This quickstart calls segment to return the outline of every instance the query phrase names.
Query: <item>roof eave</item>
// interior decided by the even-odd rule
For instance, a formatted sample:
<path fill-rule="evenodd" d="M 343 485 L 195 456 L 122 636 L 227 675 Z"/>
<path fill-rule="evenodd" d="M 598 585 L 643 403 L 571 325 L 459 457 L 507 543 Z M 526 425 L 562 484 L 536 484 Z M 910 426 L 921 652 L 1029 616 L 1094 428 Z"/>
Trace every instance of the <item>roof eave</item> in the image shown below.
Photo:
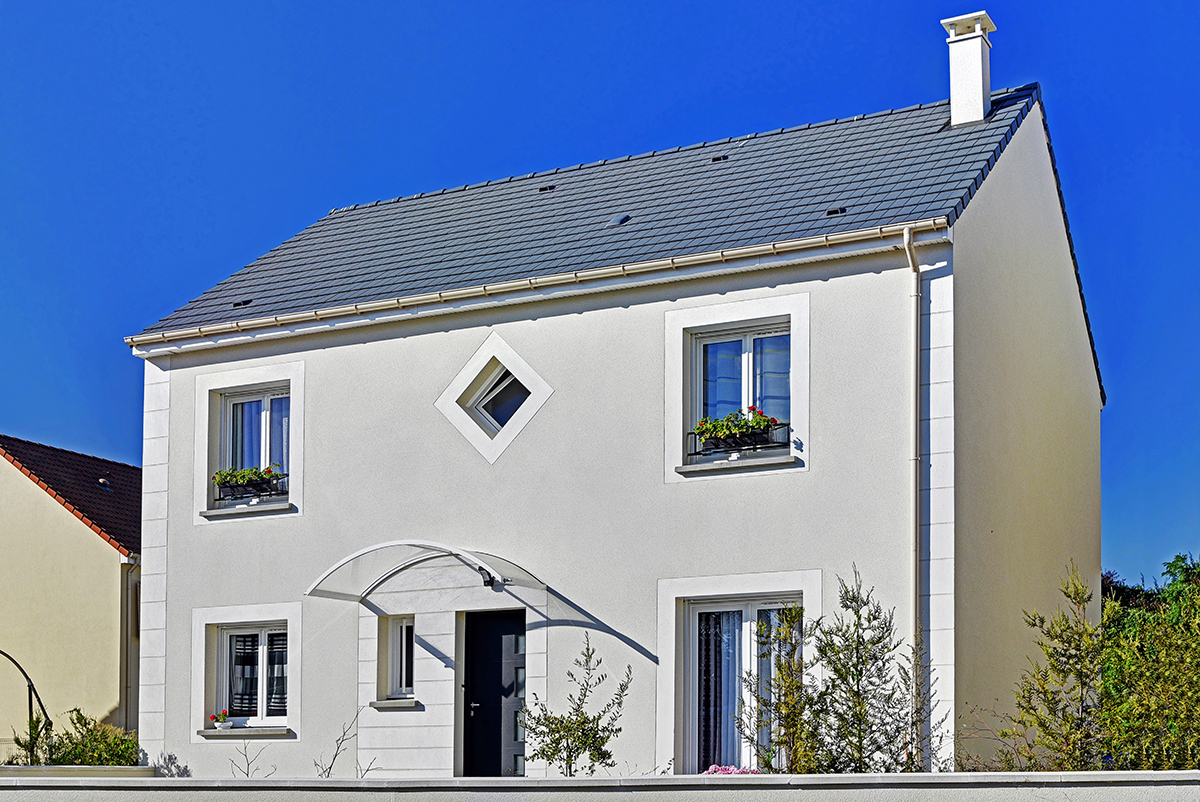
<path fill-rule="evenodd" d="M 220 323 L 211 325 L 129 336 L 123 341 L 132 348 L 179 343 L 259 330 L 278 329 L 306 323 L 347 319 L 391 311 L 441 306 L 452 302 L 500 296 L 572 285 L 594 284 L 594 291 L 623 289 L 622 279 L 641 278 L 647 274 L 675 272 L 685 268 L 705 267 L 740 260 L 778 256 L 809 250 L 900 237 L 907 228 L 918 234 L 948 229 L 951 221 L 946 215 L 926 219 L 760 244 L 636 262 L 545 276 L 527 278 L 313 310 Z M 614 282 L 608 286 L 601 286 L 599 282 Z"/>

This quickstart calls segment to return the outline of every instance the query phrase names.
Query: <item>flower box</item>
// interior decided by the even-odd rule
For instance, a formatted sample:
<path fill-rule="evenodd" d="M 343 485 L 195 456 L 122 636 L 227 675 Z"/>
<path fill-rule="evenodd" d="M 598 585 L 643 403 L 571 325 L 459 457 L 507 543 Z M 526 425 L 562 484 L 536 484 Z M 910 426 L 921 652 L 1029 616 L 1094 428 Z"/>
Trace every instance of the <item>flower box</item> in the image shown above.
<path fill-rule="evenodd" d="M 788 423 L 784 422 L 764 428 L 722 437 L 710 437 L 703 440 L 694 432 L 687 432 L 687 451 L 689 457 L 706 456 L 717 454 L 759 450 L 787 446 L 789 442 L 790 427 Z"/>
<path fill-rule="evenodd" d="M 276 496 L 286 496 L 288 492 L 287 474 L 273 474 L 272 476 L 259 480 L 253 480 L 243 483 L 216 483 L 218 500 L 224 501 L 271 497 Z"/>

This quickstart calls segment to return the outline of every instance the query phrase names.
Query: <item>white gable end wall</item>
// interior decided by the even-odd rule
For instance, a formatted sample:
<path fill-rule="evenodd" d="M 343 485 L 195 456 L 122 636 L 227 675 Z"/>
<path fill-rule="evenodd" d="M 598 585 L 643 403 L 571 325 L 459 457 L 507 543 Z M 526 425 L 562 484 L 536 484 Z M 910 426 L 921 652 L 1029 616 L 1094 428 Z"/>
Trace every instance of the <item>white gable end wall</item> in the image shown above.
<path fill-rule="evenodd" d="M 1100 391 L 1039 103 L 1031 112 L 954 229 L 954 484 L 955 646 L 958 668 L 954 681 L 957 713 L 970 704 L 991 706 L 997 690 L 1010 687 L 1036 650 L 1020 614 L 1021 609 L 1050 613 L 1063 601 L 1057 586 L 1072 559 L 1099 597 L 1100 550 Z M 1011 705 L 1011 694 L 1001 695 L 1001 706 Z"/>

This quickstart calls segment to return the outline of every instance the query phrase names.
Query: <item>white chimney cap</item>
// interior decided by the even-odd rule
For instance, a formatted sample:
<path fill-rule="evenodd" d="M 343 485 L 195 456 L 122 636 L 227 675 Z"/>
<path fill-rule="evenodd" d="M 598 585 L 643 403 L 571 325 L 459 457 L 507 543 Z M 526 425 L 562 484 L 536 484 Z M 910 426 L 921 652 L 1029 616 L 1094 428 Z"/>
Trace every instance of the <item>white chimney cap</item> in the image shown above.
<path fill-rule="evenodd" d="M 996 26 L 988 15 L 986 11 L 981 11 L 975 13 L 941 20 L 940 22 L 951 37 L 960 37 L 975 33 L 987 34 L 997 30 Z"/>

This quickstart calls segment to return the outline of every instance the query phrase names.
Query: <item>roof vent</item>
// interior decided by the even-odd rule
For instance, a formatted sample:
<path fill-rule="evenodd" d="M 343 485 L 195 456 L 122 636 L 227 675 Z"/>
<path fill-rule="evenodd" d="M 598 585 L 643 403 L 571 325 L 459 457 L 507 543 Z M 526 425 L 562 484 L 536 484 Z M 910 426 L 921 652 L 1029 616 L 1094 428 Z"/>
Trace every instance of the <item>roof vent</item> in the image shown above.
<path fill-rule="evenodd" d="M 631 219 L 631 215 L 627 214 L 621 214 L 612 218 L 605 226 L 606 228 L 620 226 Z"/>
<path fill-rule="evenodd" d="M 252 299 L 241 299 L 243 300 L 236 301 L 231 304 L 232 308 L 242 308 L 248 306 L 252 303 Z"/>
<path fill-rule="evenodd" d="M 539 188 L 538 189 L 538 193 L 552 191 L 556 188 L 556 185 L 546 185 Z"/>
<path fill-rule="evenodd" d="M 711 163 L 715 163 L 727 161 L 729 157 L 728 155 L 723 155 L 719 156 L 715 156 L 711 158 Z"/>
<path fill-rule="evenodd" d="M 99 485 L 101 485 L 103 489 L 113 491 L 109 481 L 106 477 L 102 477 L 97 480 Z"/>
<path fill-rule="evenodd" d="M 987 34 L 996 30 L 996 26 L 985 11 L 942 20 L 941 24 L 949 35 L 948 41 L 950 61 L 950 90 L 951 124 L 958 125 L 983 121 L 990 111 L 990 42 Z"/>
<path fill-rule="evenodd" d="M 848 207 L 843 206 L 831 208 L 826 211 L 826 216 L 828 217 L 840 215 L 846 213 Z"/>

